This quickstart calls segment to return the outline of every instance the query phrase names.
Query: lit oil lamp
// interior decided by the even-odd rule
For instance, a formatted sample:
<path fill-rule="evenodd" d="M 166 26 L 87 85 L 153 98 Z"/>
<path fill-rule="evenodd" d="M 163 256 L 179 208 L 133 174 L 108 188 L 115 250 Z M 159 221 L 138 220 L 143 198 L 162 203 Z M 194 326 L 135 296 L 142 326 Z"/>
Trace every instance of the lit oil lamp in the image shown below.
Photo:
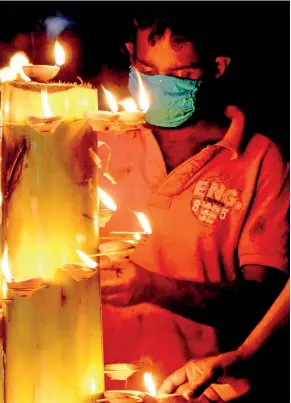
<path fill-rule="evenodd" d="M 91 256 L 105 256 L 109 258 L 110 264 L 107 268 L 104 262 L 102 269 L 111 268 L 115 265 L 113 263 L 129 257 L 131 253 L 135 252 L 137 246 L 146 240 L 147 237 L 152 231 L 149 221 L 143 212 L 135 212 L 136 217 L 137 217 L 142 228 L 144 232 L 111 232 L 111 236 L 105 237 L 100 239 L 106 240 L 99 245 L 99 253 Z"/>
<path fill-rule="evenodd" d="M 27 57 L 25 53 L 21 52 L 17 52 L 16 54 L 12 56 L 10 60 L 9 65 L 0 70 L 0 82 L 13 81 L 17 80 L 26 81 L 28 82 L 31 81 L 29 77 L 24 73 L 22 67 L 25 65 L 30 65 L 29 59 Z"/>
<path fill-rule="evenodd" d="M 76 252 L 82 261 L 82 263 L 72 263 L 66 264 L 64 265 L 62 270 L 66 271 L 69 276 L 73 279 L 77 281 L 87 280 L 97 273 L 97 263 L 89 257 L 82 251 L 80 250 L 76 250 Z"/>
<path fill-rule="evenodd" d="M 99 209 L 99 226 L 103 229 L 112 217 L 113 213 L 117 210 L 117 207 L 115 203 L 111 197 L 99 187 L 98 188 L 98 195 L 99 201 L 100 201 L 107 207 L 105 208 Z"/>
<path fill-rule="evenodd" d="M 3 286 L 2 292 L 4 291 L 6 298 L 7 293 L 7 289 L 13 291 L 17 297 L 25 297 L 30 296 L 36 291 L 47 286 L 46 284 L 43 284 L 43 278 L 14 279 L 9 268 L 8 249 L 6 244 L 5 246 L 1 265 L 2 267 L 2 271 L 4 276 L 4 280 L 7 287 Z"/>
<path fill-rule="evenodd" d="M 59 125 L 62 121 L 62 116 L 56 115 L 58 116 L 53 116 L 49 103 L 47 90 L 45 89 L 46 90 L 41 90 L 41 99 L 43 112 L 44 116 L 28 116 L 27 119 L 28 123 L 40 132 L 54 132 L 55 130 Z"/>
<path fill-rule="evenodd" d="M 138 110 L 136 105 L 132 98 L 128 98 L 122 101 L 118 102 L 112 93 L 103 87 L 102 87 L 107 99 L 107 101 L 111 111 L 87 111 L 83 114 L 93 128 L 93 130 L 106 132 L 107 131 L 118 134 L 128 130 L 134 130 L 140 125 L 144 123 L 145 114 L 149 108 L 149 101 L 143 84 L 139 74 L 138 73 L 139 81 L 139 104 L 140 110 Z M 122 105 L 124 110 L 118 112 L 118 104 Z"/>
<path fill-rule="evenodd" d="M 132 390 L 109 390 L 104 392 L 104 394 L 105 398 L 96 400 L 96 403 L 108 402 L 111 403 L 133 403 L 142 402 L 145 393 L 141 392 Z"/>
<path fill-rule="evenodd" d="M 60 68 L 65 62 L 65 54 L 63 49 L 57 40 L 55 43 L 55 66 L 49 65 L 23 65 L 22 68 L 25 74 L 31 79 L 37 82 L 45 82 L 49 81 L 55 77 L 59 72 Z"/>
<path fill-rule="evenodd" d="M 149 403 L 152 401 L 158 401 L 158 402 L 167 400 L 168 398 L 172 402 L 176 401 L 176 399 L 181 399 L 181 397 L 184 401 L 185 399 L 182 394 L 178 393 L 166 394 L 157 394 L 157 389 L 151 373 L 145 372 L 144 375 L 144 381 L 145 385 L 149 392 L 145 395 L 144 400 L 143 398 L 144 403 Z"/>
<path fill-rule="evenodd" d="M 145 372 L 144 375 L 144 382 L 147 392 L 135 390 L 109 390 L 104 392 L 105 399 L 99 399 L 95 402 L 99 403 L 108 401 L 111 403 L 129 403 L 136 401 L 141 401 L 144 403 L 153 403 L 170 400 L 173 403 L 177 401 L 184 398 L 181 394 L 177 393 L 169 394 L 157 394 L 157 389 L 151 373 Z M 125 380 L 135 372 L 135 371 L 140 369 L 137 365 L 133 364 L 109 364 L 105 366 L 105 372 L 111 379 L 120 380 Z"/>

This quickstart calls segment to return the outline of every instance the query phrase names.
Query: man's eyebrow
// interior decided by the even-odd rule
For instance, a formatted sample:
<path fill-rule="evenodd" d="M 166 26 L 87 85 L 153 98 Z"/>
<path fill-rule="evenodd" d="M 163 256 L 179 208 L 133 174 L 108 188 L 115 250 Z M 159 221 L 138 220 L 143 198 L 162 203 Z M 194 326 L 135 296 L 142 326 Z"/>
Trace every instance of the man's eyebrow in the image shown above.
<path fill-rule="evenodd" d="M 136 60 L 137 61 L 142 64 L 148 67 L 155 68 L 157 67 L 155 65 L 150 63 L 151 62 L 147 62 L 137 57 Z"/>

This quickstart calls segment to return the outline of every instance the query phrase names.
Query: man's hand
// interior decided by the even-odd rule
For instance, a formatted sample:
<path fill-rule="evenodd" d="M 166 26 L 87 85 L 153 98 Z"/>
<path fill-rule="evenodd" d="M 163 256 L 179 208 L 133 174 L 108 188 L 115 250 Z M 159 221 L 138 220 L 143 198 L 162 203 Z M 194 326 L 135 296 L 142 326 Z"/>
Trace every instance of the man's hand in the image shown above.
<path fill-rule="evenodd" d="M 152 291 L 151 273 L 142 267 L 128 260 L 124 260 L 120 262 L 116 268 L 116 277 L 109 279 L 102 279 L 102 271 L 101 274 L 101 290 L 103 303 L 121 307 L 132 305 L 134 305 L 145 302 L 149 302 L 151 298 L 153 290 Z M 106 274 L 106 269 L 104 269 L 104 274 Z"/>
<path fill-rule="evenodd" d="M 216 356 L 208 357 L 201 359 L 190 361 L 170 375 L 163 383 L 159 389 L 158 393 L 172 393 L 175 391 L 183 394 L 186 399 L 193 397 L 197 397 L 206 392 L 206 396 L 211 389 L 210 385 L 214 383 L 231 384 L 231 379 L 228 375 L 232 375 L 231 371 L 233 367 L 239 360 L 238 354 L 235 352 L 231 352 Z"/>

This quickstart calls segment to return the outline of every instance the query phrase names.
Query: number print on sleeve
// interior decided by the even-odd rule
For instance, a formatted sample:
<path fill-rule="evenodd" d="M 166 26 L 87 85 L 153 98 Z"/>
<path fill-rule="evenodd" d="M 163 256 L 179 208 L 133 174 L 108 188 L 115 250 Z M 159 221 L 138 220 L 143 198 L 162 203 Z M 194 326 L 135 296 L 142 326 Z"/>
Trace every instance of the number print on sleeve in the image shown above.
<path fill-rule="evenodd" d="M 221 211 L 220 215 L 220 219 L 223 220 L 225 219 L 229 210 L 225 208 L 224 207 Z"/>

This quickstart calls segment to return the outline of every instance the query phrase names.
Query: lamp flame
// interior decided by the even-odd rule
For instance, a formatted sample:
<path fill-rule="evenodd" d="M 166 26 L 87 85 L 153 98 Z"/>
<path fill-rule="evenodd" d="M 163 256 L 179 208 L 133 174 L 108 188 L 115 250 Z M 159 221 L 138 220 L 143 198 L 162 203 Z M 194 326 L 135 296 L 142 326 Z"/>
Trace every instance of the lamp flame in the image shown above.
<path fill-rule="evenodd" d="M 21 79 L 25 81 L 31 81 L 31 79 L 23 72 L 22 68 L 24 65 L 28 65 L 30 64 L 29 60 L 24 52 L 17 52 L 16 54 L 12 56 L 10 60 L 9 65 L 0 70 L 0 81 L 4 82 L 7 81 L 11 81 L 15 80 L 20 76 Z"/>
<path fill-rule="evenodd" d="M 93 260 L 88 257 L 84 252 L 80 250 L 76 250 L 76 252 L 82 260 L 87 267 L 91 269 L 95 269 L 97 267 L 97 263 Z"/>
<path fill-rule="evenodd" d="M 55 44 L 55 51 L 54 49 L 55 55 L 55 64 L 58 66 L 62 66 L 65 62 L 65 54 L 64 50 L 58 41 L 56 41 Z"/>
<path fill-rule="evenodd" d="M 96 385 L 94 381 L 92 379 L 91 386 L 91 390 L 92 394 L 95 394 L 96 392 Z"/>
<path fill-rule="evenodd" d="M 5 243 L 4 250 L 1 265 L 3 274 L 5 279 L 5 282 L 12 282 L 13 280 L 13 279 L 9 266 L 8 252 L 8 248 L 6 244 Z M 2 290 L 3 292 L 3 289 Z"/>
<path fill-rule="evenodd" d="M 156 395 L 156 387 L 154 382 L 152 378 L 152 374 L 147 372 L 145 372 L 144 375 L 144 381 L 145 385 L 148 390 L 150 395 L 153 397 L 157 396 Z"/>
<path fill-rule="evenodd" d="M 43 111 L 46 118 L 48 118 L 52 117 L 52 113 L 48 100 L 48 95 L 46 90 L 41 90 L 42 104 Z"/>
<path fill-rule="evenodd" d="M 117 207 L 115 203 L 111 197 L 104 191 L 99 187 L 98 188 L 98 193 L 99 197 L 104 204 L 107 208 L 113 211 L 116 211 L 117 209 Z"/>
<path fill-rule="evenodd" d="M 31 79 L 23 72 L 22 67 L 30 64 L 30 62 L 25 53 L 21 52 L 17 52 L 10 60 L 10 62 L 9 64 L 10 68 L 14 71 L 16 75 L 19 74 L 24 81 L 31 81 Z"/>
<path fill-rule="evenodd" d="M 102 86 L 102 88 L 106 96 L 107 100 L 107 101 L 112 112 L 115 113 L 118 111 L 118 107 L 117 102 L 115 98 L 111 92 L 107 90 Z"/>
<path fill-rule="evenodd" d="M 137 75 L 139 83 L 139 105 L 140 109 L 144 112 L 147 112 L 149 108 L 149 101 L 148 96 L 145 89 L 139 72 L 136 70 Z"/>
<path fill-rule="evenodd" d="M 124 108 L 126 110 L 124 111 L 133 112 L 137 111 L 137 107 L 136 104 L 132 98 L 128 98 L 124 100 L 119 102 Z"/>
<path fill-rule="evenodd" d="M 135 214 L 137 217 L 143 229 L 146 234 L 151 234 L 152 232 L 151 226 L 148 219 L 144 213 L 140 212 L 135 212 Z"/>

